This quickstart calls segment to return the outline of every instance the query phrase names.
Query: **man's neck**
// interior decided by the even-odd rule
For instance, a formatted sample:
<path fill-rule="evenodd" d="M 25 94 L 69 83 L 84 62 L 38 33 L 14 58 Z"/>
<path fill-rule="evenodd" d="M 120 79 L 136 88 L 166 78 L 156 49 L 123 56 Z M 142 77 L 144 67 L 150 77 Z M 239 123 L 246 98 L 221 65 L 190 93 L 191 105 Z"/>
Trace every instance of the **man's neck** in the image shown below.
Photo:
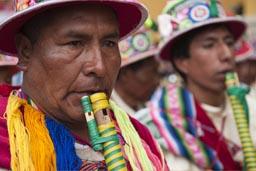
<path fill-rule="evenodd" d="M 135 98 L 126 91 L 122 91 L 122 89 L 117 86 L 116 85 L 115 90 L 118 94 L 125 102 L 125 103 L 129 105 L 132 109 L 137 110 L 137 107 L 139 106 L 136 106 L 140 103 L 135 99 L 137 98 Z"/>

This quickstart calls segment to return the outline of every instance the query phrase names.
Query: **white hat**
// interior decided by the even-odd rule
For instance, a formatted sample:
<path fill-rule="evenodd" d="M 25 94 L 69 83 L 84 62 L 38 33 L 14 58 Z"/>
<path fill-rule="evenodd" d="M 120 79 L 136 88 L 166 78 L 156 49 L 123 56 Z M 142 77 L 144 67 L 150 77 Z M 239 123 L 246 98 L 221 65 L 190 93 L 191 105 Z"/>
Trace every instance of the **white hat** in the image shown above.
<path fill-rule="evenodd" d="M 135 33 L 119 43 L 119 47 L 121 55 L 122 63 L 121 62 L 121 67 L 127 66 L 128 65 L 139 61 L 149 57 L 155 57 L 155 56 L 157 52 L 157 46 L 153 43 L 151 31 L 150 29 L 145 27 L 141 27 L 140 29 L 135 32 Z"/>
<path fill-rule="evenodd" d="M 163 14 L 158 17 L 159 30 L 164 40 L 160 47 L 159 52 L 157 56 L 164 60 L 170 60 L 170 52 L 172 49 L 173 44 L 178 38 L 187 33 L 193 30 L 207 25 L 218 24 L 224 24 L 228 26 L 231 31 L 233 35 L 235 40 L 238 40 L 245 31 L 247 26 L 245 22 L 240 18 L 232 16 L 227 16 L 225 11 L 221 3 L 217 0 L 169 0 L 166 5 L 163 11 Z"/>

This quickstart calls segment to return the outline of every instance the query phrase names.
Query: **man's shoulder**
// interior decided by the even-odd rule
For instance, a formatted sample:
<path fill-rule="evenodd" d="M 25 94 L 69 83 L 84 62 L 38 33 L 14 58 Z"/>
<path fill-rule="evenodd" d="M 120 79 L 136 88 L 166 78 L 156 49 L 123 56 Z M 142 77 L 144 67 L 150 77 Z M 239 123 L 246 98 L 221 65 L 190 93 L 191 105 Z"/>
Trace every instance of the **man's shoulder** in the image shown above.
<path fill-rule="evenodd" d="M 252 96 L 248 95 L 246 97 L 246 101 L 249 109 L 250 115 L 254 117 L 252 118 L 256 117 L 256 98 Z"/>

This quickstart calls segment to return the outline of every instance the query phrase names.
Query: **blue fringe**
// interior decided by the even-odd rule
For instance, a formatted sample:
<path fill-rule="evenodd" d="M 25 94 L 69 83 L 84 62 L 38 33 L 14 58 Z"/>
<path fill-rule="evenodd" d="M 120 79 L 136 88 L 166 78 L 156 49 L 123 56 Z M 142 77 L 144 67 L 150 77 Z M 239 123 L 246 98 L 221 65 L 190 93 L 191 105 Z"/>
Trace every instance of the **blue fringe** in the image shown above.
<path fill-rule="evenodd" d="M 54 145 L 55 150 L 56 154 L 57 166 L 57 170 L 79 170 L 82 163 L 81 159 L 76 155 L 75 148 L 74 149 L 75 140 L 74 138 L 68 130 L 68 129 L 59 123 L 56 122 L 48 117 L 46 117 L 46 124 L 50 134 L 50 136 Z"/>

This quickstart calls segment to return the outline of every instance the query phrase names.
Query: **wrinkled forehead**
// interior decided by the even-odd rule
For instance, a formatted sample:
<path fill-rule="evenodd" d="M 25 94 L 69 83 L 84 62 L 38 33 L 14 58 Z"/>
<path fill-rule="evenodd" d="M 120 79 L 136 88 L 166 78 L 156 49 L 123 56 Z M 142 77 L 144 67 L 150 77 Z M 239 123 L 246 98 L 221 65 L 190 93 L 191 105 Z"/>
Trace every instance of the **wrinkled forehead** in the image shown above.
<path fill-rule="evenodd" d="M 38 36 L 38 35 L 42 30 L 46 30 L 52 28 L 49 26 L 60 27 L 65 27 L 65 25 L 70 24 L 72 20 L 73 21 L 77 21 L 82 22 L 82 21 L 89 22 L 93 22 L 98 20 L 102 26 L 107 23 L 109 25 L 114 26 L 111 28 L 115 28 L 118 35 L 119 30 L 118 23 L 118 19 L 114 9 L 110 8 L 109 6 L 90 3 L 87 4 L 86 4 L 65 5 L 61 7 L 46 10 L 36 15 L 31 19 L 27 22 L 24 25 L 21 30 L 21 32 L 28 36 L 32 40 L 36 40 Z"/>
<path fill-rule="evenodd" d="M 73 15 L 80 14 L 81 16 L 81 14 L 94 17 L 103 16 L 115 17 L 117 20 L 117 15 L 114 9 L 106 5 L 100 4 L 90 3 L 86 3 L 88 4 L 75 4 L 71 6 L 72 5 L 65 5 L 57 8 L 51 9 L 44 11 L 38 15 L 33 18 L 35 18 L 40 15 L 47 17 L 61 18 L 64 17 L 64 19 Z"/>

